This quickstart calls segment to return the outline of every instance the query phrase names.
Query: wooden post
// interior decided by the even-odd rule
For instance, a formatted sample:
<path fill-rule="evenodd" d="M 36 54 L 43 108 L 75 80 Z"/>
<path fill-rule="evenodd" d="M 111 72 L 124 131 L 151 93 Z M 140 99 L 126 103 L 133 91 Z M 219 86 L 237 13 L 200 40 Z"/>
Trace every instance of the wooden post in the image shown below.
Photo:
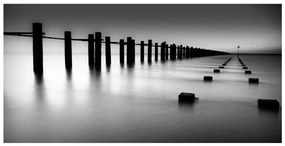
<path fill-rule="evenodd" d="M 151 63 L 152 61 L 152 40 L 148 40 L 148 63 Z"/>
<path fill-rule="evenodd" d="M 64 38 L 65 44 L 65 66 L 67 70 L 70 70 L 72 67 L 72 44 L 71 37 L 71 33 L 70 31 L 66 31 L 64 32 L 65 40 Z"/>
<path fill-rule="evenodd" d="M 144 41 L 141 41 L 141 53 L 140 51 L 141 59 L 142 64 L 144 61 Z"/>
<path fill-rule="evenodd" d="M 177 59 L 180 59 L 180 46 L 177 46 L 177 54 L 176 57 L 177 55 Z"/>
<path fill-rule="evenodd" d="M 34 73 L 38 76 L 42 76 L 43 72 L 43 49 L 42 32 L 42 24 L 40 23 L 33 23 L 33 69 Z"/>
<path fill-rule="evenodd" d="M 89 34 L 88 37 L 88 58 L 89 66 L 93 66 L 94 64 L 94 35 L 93 34 Z"/>
<path fill-rule="evenodd" d="M 180 45 L 180 50 L 179 55 L 180 53 L 179 59 L 182 59 L 183 57 L 183 47 L 184 46 Z"/>
<path fill-rule="evenodd" d="M 158 61 L 158 43 L 155 43 L 155 61 Z"/>
<path fill-rule="evenodd" d="M 166 44 L 165 47 L 165 59 L 168 60 L 168 55 L 169 57 L 168 52 L 168 44 Z"/>
<path fill-rule="evenodd" d="M 132 38 L 131 37 L 127 37 L 127 64 L 130 65 L 132 64 L 132 60 L 131 56 L 132 52 Z"/>
<path fill-rule="evenodd" d="M 170 60 L 174 60 L 174 55 L 175 57 L 174 52 L 174 44 L 170 45 Z"/>
<path fill-rule="evenodd" d="M 173 45 L 173 60 L 176 60 L 176 53 L 178 52 L 177 49 L 176 45 L 174 43 Z"/>
<path fill-rule="evenodd" d="M 123 64 L 124 64 L 124 40 L 122 39 L 120 39 L 120 63 Z"/>
<path fill-rule="evenodd" d="M 193 58 L 194 56 L 193 46 L 192 48 L 191 46 L 190 51 L 190 58 Z"/>
<path fill-rule="evenodd" d="M 190 55 L 190 53 L 189 46 L 186 46 L 186 59 L 188 59 Z"/>
<path fill-rule="evenodd" d="M 96 69 L 101 68 L 101 57 L 102 53 L 101 50 L 102 44 L 101 46 L 102 40 L 102 36 L 101 32 L 96 32 L 95 35 L 95 67 L 98 68 Z"/>
<path fill-rule="evenodd" d="M 186 58 L 186 47 L 183 47 L 183 59 Z"/>
<path fill-rule="evenodd" d="M 165 61 L 165 42 L 164 42 L 162 43 L 161 44 L 161 61 Z"/>
<path fill-rule="evenodd" d="M 135 62 L 135 41 L 136 40 L 132 39 L 132 64 L 136 63 Z"/>
<path fill-rule="evenodd" d="M 111 37 L 107 36 L 105 38 L 105 48 L 106 60 L 106 64 L 107 66 L 111 65 L 111 49 L 110 38 Z"/>

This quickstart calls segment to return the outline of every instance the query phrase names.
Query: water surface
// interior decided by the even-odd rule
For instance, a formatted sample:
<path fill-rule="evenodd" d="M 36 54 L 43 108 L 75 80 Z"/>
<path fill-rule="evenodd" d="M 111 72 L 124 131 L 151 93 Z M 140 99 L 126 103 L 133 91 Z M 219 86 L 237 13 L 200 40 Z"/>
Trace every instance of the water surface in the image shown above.
<path fill-rule="evenodd" d="M 197 58 L 163 63 L 159 61 L 151 64 L 139 62 L 139 56 L 136 57 L 136 63 L 134 67 L 121 66 L 117 55 L 112 55 L 112 64 L 110 68 L 106 68 L 103 55 L 102 68 L 100 72 L 89 68 L 87 55 L 73 55 L 73 72 L 66 72 L 64 65 L 64 55 L 44 55 L 44 76 L 42 80 L 38 80 L 33 74 L 32 63 L 32 55 L 4 55 L 4 142 L 11 142 L 281 142 L 281 112 L 275 112 L 257 109 L 257 98 L 277 99 L 281 104 L 281 56 L 273 55 L 244 55 L 240 57 L 253 73 L 249 76 L 245 74 L 236 57 L 232 55 Z M 178 95 L 182 92 L 193 92 L 199 99 L 195 104 L 184 104 L 178 103 Z M 213 71 L 230 57 L 234 57 L 228 64 L 225 69 L 221 69 L 221 73 L 213 73 Z M 258 77 L 261 82 L 257 85 L 248 83 L 248 77 Z M 214 78 L 213 82 L 203 82 L 203 76 L 210 75 Z"/>

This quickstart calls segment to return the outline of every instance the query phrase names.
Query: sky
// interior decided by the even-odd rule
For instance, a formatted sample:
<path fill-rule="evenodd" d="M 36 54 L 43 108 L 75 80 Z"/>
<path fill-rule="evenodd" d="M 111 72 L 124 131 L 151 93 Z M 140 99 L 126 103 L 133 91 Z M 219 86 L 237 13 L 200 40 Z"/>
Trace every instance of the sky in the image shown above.
<path fill-rule="evenodd" d="M 32 23 L 37 22 L 43 23 L 43 30 L 46 34 L 46 36 L 63 37 L 64 31 L 72 31 L 72 38 L 87 38 L 88 34 L 93 34 L 96 32 L 102 32 L 103 37 L 110 36 L 112 41 L 119 41 L 119 39 L 125 39 L 132 36 L 137 42 L 151 40 L 160 43 L 164 41 L 170 44 L 184 45 L 233 53 L 237 53 L 237 47 L 239 44 L 241 53 L 260 53 L 281 54 L 281 4 L 272 5 L 268 4 L 209 4 L 205 5 L 193 4 L 166 4 L 168 5 L 156 4 L 149 5 L 143 4 L 133 5 L 115 4 L 111 5 L 93 4 L 54 5 L 48 4 L 37 5 L 25 4 L 4 4 L 4 32 L 32 32 Z M 31 52 L 31 38 L 26 38 L 11 36 L 4 36 L 4 53 L 25 52 Z M 51 40 L 44 40 L 44 48 L 49 48 L 47 52 L 62 52 L 64 46 L 63 41 Z M 72 44 L 76 53 L 86 52 L 87 48 L 87 43 L 81 42 Z"/>

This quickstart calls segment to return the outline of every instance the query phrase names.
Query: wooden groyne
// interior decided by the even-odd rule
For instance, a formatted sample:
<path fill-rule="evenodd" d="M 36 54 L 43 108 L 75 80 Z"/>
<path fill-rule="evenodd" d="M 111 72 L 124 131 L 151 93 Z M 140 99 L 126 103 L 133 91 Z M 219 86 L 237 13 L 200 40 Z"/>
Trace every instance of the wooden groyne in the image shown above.
<path fill-rule="evenodd" d="M 90 67 L 101 68 L 102 52 L 102 44 L 105 44 L 105 53 L 106 65 L 110 66 L 112 62 L 111 59 L 111 44 L 119 45 L 119 60 L 120 64 L 125 64 L 125 45 L 126 47 L 126 61 L 128 65 L 133 65 L 135 62 L 135 45 L 140 46 L 140 60 L 143 64 L 144 60 L 144 50 L 146 46 L 148 50 L 147 59 L 148 63 L 152 63 L 153 49 L 154 47 L 154 61 L 158 61 L 159 57 L 158 51 L 160 47 L 160 60 L 163 62 L 170 60 L 172 61 L 198 57 L 218 55 L 224 55 L 229 53 L 218 51 L 198 48 L 174 44 L 168 44 L 165 42 L 159 43 L 157 42 L 153 43 L 153 40 L 149 39 L 147 43 L 141 40 L 139 44 L 131 37 L 127 37 L 127 40 L 121 39 L 117 42 L 111 41 L 111 36 L 106 36 L 102 39 L 102 32 L 95 32 L 95 34 L 88 34 L 88 37 L 85 39 L 78 39 L 72 38 L 72 31 L 64 31 L 64 38 L 46 36 L 42 29 L 42 23 L 33 23 L 33 32 L 4 32 L 4 35 L 9 35 L 27 37 L 33 37 L 33 70 L 36 75 L 43 75 L 43 39 L 48 39 L 63 40 L 65 45 L 65 67 L 68 71 L 72 69 L 72 41 L 83 41 L 88 43 L 88 64 Z"/>

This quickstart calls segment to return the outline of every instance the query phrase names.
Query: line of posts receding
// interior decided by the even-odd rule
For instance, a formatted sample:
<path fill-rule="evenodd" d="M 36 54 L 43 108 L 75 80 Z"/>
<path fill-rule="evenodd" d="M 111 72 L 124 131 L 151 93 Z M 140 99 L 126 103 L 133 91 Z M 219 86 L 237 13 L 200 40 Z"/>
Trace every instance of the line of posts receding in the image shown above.
<path fill-rule="evenodd" d="M 143 64 L 144 60 L 145 48 L 146 46 L 148 50 L 148 63 L 152 63 L 152 50 L 154 46 L 154 61 L 158 61 L 159 55 L 158 51 L 160 46 L 160 59 L 163 63 L 167 60 L 186 59 L 190 58 L 207 56 L 220 55 L 224 55 L 229 53 L 219 51 L 203 49 L 173 44 L 167 44 L 166 42 L 158 43 L 154 43 L 150 38 L 146 44 L 143 40 L 138 44 L 136 44 L 134 39 L 131 37 L 127 37 L 127 40 L 121 39 L 117 42 L 112 42 L 110 36 L 106 36 L 103 41 L 101 32 L 96 32 L 94 38 L 94 34 L 89 34 L 87 39 L 73 39 L 70 31 L 64 31 L 64 38 L 46 37 L 43 32 L 41 23 L 33 23 L 33 31 L 30 36 L 28 33 L 15 33 L 13 35 L 24 36 L 28 36 L 33 37 L 33 70 L 36 75 L 43 75 L 43 38 L 64 40 L 65 48 L 65 66 L 67 70 L 72 70 L 72 41 L 88 41 L 88 63 L 90 67 L 96 66 L 94 67 L 100 70 L 101 66 L 102 52 L 101 48 L 103 43 L 105 44 L 105 49 L 106 65 L 109 66 L 111 65 L 111 44 L 119 44 L 119 60 L 120 64 L 125 64 L 125 45 L 126 47 L 126 61 L 127 65 L 134 65 L 135 61 L 135 44 L 140 46 L 140 60 Z M 10 35 L 14 33 L 12 33 L 3 33 L 6 35 Z"/>

